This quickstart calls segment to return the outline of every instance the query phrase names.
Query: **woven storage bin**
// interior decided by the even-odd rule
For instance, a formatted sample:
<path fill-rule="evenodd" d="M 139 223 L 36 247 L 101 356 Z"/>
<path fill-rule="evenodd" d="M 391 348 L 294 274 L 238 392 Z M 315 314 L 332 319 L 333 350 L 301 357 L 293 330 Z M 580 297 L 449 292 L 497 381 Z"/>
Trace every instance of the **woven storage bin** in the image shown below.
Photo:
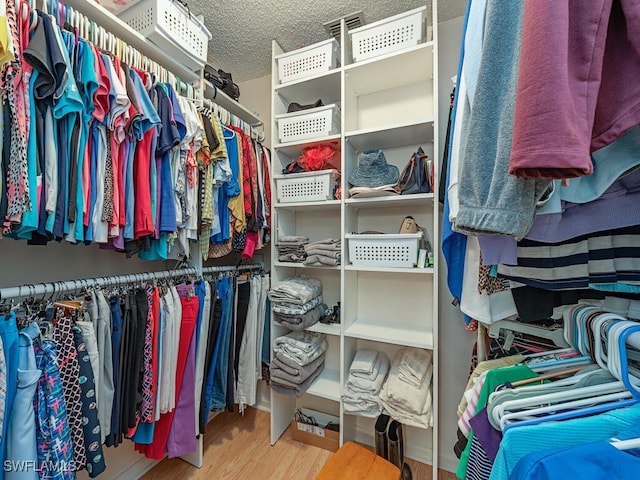
<path fill-rule="evenodd" d="M 207 28 L 177 0 L 140 0 L 131 4 L 116 14 L 119 18 L 152 42 L 163 49 L 167 54 L 186 66 L 202 68 L 206 62 L 207 56 L 208 43 L 211 39 L 211 35 Z"/>
<path fill-rule="evenodd" d="M 418 257 L 419 243 L 423 232 L 412 234 L 348 234 L 344 236 L 348 239 L 349 261 L 354 267 L 387 267 L 412 268 L 416 266 Z"/>
<path fill-rule="evenodd" d="M 278 76 L 280 84 L 289 82 L 334 69 L 338 66 L 339 49 L 339 45 L 336 39 L 330 39 L 306 47 L 279 55 L 275 57 L 278 65 Z"/>
<path fill-rule="evenodd" d="M 320 201 L 333 199 L 333 195 L 337 184 L 338 176 L 337 170 L 332 169 L 309 172 L 274 176 L 276 187 L 278 202 L 283 203 Z"/>
<path fill-rule="evenodd" d="M 286 114 L 276 115 L 277 124 L 280 141 L 281 143 L 294 142 L 305 140 L 320 138 L 339 133 L 340 131 L 340 110 L 336 104 L 328 105 Z"/>
<path fill-rule="evenodd" d="M 422 42 L 424 37 L 424 21 L 426 14 L 426 7 L 422 7 L 367 25 L 360 27 L 349 32 L 352 43 L 353 61 L 357 62 L 416 45 Z"/>

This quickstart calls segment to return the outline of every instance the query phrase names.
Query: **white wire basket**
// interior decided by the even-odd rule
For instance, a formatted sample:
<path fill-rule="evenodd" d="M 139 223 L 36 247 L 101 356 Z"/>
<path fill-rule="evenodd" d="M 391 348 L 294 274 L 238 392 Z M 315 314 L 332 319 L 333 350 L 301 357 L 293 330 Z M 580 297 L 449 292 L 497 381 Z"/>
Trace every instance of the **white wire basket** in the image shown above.
<path fill-rule="evenodd" d="M 167 54 L 178 60 L 186 66 L 194 68 L 202 68 L 207 60 L 208 43 L 211 39 L 211 33 L 198 18 L 190 12 L 177 0 L 140 0 L 132 3 L 117 13 L 119 18 L 152 42 L 167 52 Z"/>
<path fill-rule="evenodd" d="M 349 35 L 351 36 L 353 61 L 357 62 L 402 49 L 417 45 L 423 41 L 425 30 L 424 26 L 426 15 L 426 5 L 419 8 L 366 25 L 350 31 Z"/>
<path fill-rule="evenodd" d="M 328 71 L 337 67 L 339 63 L 339 45 L 336 39 L 330 39 L 296 50 L 281 54 L 275 57 L 278 67 L 278 77 L 280 83 L 285 83 L 304 78 L 316 74 Z"/>
<path fill-rule="evenodd" d="M 340 133 L 340 109 L 335 103 L 323 106 L 291 113 L 276 115 L 275 118 L 277 123 L 280 142 L 284 143 L 321 138 L 335 134 Z"/>
<path fill-rule="evenodd" d="M 421 232 L 413 234 L 346 234 L 345 237 L 348 241 L 349 261 L 354 267 L 383 267 L 412 268 L 416 267 L 418 259 L 419 244 L 423 234 Z"/>
<path fill-rule="evenodd" d="M 339 176 L 337 170 L 332 169 L 309 172 L 274 176 L 277 194 L 278 203 L 306 202 L 330 200 L 334 198 L 334 193 Z"/>

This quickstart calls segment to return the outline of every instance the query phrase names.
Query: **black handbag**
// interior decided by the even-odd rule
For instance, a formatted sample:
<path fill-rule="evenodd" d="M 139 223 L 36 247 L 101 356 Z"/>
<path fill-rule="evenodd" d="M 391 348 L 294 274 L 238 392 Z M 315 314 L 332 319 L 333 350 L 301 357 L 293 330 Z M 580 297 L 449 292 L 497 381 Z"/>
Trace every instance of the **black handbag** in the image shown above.
<path fill-rule="evenodd" d="M 234 83 L 231 74 L 220 69 L 215 69 L 209 65 L 205 65 L 204 77 L 208 80 L 218 89 L 223 91 L 227 95 L 237 101 L 240 95 L 240 90 L 237 84 Z"/>
<path fill-rule="evenodd" d="M 431 177 L 430 168 L 431 162 L 427 161 L 427 156 L 420 146 L 418 151 L 414 153 L 409 161 L 400 174 L 399 179 L 394 189 L 401 195 L 423 193 L 429 193 L 432 191 L 430 177 Z"/>

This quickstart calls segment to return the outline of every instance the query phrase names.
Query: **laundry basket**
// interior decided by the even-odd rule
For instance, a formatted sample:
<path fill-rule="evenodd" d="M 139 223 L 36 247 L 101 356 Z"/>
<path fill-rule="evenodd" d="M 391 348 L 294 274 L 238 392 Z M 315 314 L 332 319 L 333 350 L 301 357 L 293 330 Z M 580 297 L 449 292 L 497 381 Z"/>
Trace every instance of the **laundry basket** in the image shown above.
<path fill-rule="evenodd" d="M 278 77 L 280 83 L 285 83 L 307 77 L 316 74 L 328 71 L 338 67 L 339 45 L 336 39 L 331 39 L 289 52 L 281 54 L 275 57 L 278 67 Z"/>
<path fill-rule="evenodd" d="M 419 8 L 349 31 L 352 43 L 353 61 L 357 62 L 416 45 L 422 42 L 424 37 L 424 22 L 426 15 L 426 6 Z"/>
<path fill-rule="evenodd" d="M 416 266 L 418 258 L 419 243 L 423 234 L 421 232 L 406 234 L 346 234 L 345 237 L 348 241 L 349 261 L 354 267 L 385 267 L 412 268 Z"/>
<path fill-rule="evenodd" d="M 333 199 L 338 179 L 338 172 L 334 169 L 283 175 L 274 175 L 278 202 L 283 203 L 320 201 Z"/>
<path fill-rule="evenodd" d="M 340 110 L 336 104 L 330 104 L 328 105 L 309 109 L 291 113 L 276 115 L 275 118 L 277 123 L 279 136 L 281 143 L 295 142 L 305 140 L 315 139 L 339 133 L 340 131 Z"/>
<path fill-rule="evenodd" d="M 140 0 L 132 3 L 117 13 L 118 18 L 165 51 L 168 55 L 186 66 L 196 69 L 202 68 L 207 60 L 208 43 L 211 39 L 211 34 L 201 21 L 189 11 L 177 0 Z"/>

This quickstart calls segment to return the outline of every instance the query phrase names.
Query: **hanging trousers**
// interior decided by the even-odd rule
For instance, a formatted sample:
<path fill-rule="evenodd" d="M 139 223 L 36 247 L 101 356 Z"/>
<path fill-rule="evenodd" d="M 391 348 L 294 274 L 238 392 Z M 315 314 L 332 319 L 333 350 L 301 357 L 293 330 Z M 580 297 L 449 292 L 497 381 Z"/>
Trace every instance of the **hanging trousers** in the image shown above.
<path fill-rule="evenodd" d="M 6 369 L 6 379 L 5 408 L 3 417 L 2 432 L 2 436 L 0 439 L 0 460 L 4 466 L 6 447 L 6 442 L 7 428 L 13 405 L 16 393 L 17 374 L 19 359 L 19 353 L 18 332 L 16 322 L 15 313 L 11 312 L 8 316 L 0 316 L 0 336 L 2 340 L 4 352 L 4 358 Z M 0 469 L 0 480 L 4 479 L 4 468 Z"/>
<path fill-rule="evenodd" d="M 197 295 L 189 298 L 181 298 L 182 314 L 182 318 L 180 328 L 180 341 L 179 345 L 176 377 L 175 381 L 176 387 L 176 396 L 180 392 L 190 349 L 197 320 L 197 316 L 199 307 L 199 301 Z M 136 444 L 136 450 L 148 457 L 152 459 L 161 460 L 167 450 L 167 443 L 176 408 L 170 412 L 162 415 L 155 425 L 153 442 L 149 445 Z M 193 382 L 190 387 L 193 391 Z M 189 418 L 193 418 L 192 414 Z"/>
<path fill-rule="evenodd" d="M 87 463 L 86 467 L 90 478 L 94 478 L 104 472 L 106 468 L 105 460 L 102 447 L 102 432 L 96 400 L 97 394 L 89 355 L 81 330 L 78 326 L 73 326 L 74 341 L 78 355 L 80 378 L 80 385 L 82 396 L 82 414 L 84 438 L 86 447 Z"/>
<path fill-rule="evenodd" d="M 17 389 L 7 429 L 7 445 L 6 460 L 14 462 L 26 462 L 22 465 L 35 465 L 37 461 L 35 413 L 33 407 L 33 401 L 39 379 L 42 373 L 37 367 L 33 343 L 33 339 L 39 336 L 40 332 L 37 324 L 33 323 L 19 333 L 19 363 L 17 375 Z M 38 480 L 38 470 L 29 468 L 25 469 L 12 468 L 5 472 L 6 480 Z"/>
<path fill-rule="evenodd" d="M 204 433 L 206 423 L 208 418 L 207 399 L 207 386 L 209 381 L 213 383 L 213 377 L 209 378 L 215 345 L 217 338 L 222 310 L 220 300 L 217 296 L 217 292 L 215 282 L 209 282 L 211 289 L 211 307 L 209 313 L 209 327 L 206 350 L 206 355 L 204 367 L 204 376 L 200 394 L 201 396 L 199 414 L 199 430 L 200 434 Z"/>
<path fill-rule="evenodd" d="M 112 348 L 114 395 L 110 423 L 110 433 L 107 437 L 105 443 L 108 446 L 116 446 L 122 441 L 119 432 L 119 423 L 120 407 L 122 395 L 122 387 L 120 383 L 121 379 L 119 370 L 120 366 L 121 345 L 123 334 L 123 327 L 122 304 L 120 297 L 111 297 L 110 304 L 112 323 L 112 334 L 111 336 Z"/>
<path fill-rule="evenodd" d="M 82 421 L 82 414 L 81 393 L 79 381 L 79 367 L 72 329 L 72 319 L 70 313 L 59 307 L 55 314 L 53 337 L 56 347 L 57 357 L 67 411 L 68 422 L 73 446 L 75 465 L 79 470 L 86 466 L 86 453 Z"/>

